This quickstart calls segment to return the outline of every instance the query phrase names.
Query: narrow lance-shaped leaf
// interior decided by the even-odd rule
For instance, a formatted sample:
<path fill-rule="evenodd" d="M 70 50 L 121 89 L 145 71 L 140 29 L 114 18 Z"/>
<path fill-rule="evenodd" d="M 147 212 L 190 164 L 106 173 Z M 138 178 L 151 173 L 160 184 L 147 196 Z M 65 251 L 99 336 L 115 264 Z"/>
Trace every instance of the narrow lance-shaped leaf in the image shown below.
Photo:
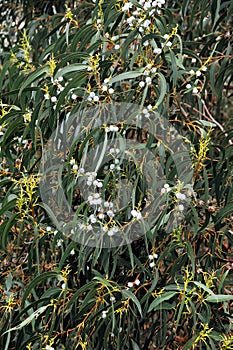
<path fill-rule="evenodd" d="M 152 311 L 156 306 L 160 304 L 164 301 L 169 300 L 177 294 L 179 293 L 175 292 L 169 291 L 170 292 L 166 292 L 163 294 L 158 296 L 151 304 L 148 310 L 148 312 Z"/>
<path fill-rule="evenodd" d="M 112 78 L 111 77 L 110 83 L 114 83 L 124 80 L 134 79 L 142 75 L 143 75 L 143 69 L 140 69 L 136 71 L 132 71 L 126 72 Z"/>
<path fill-rule="evenodd" d="M 49 67 L 47 65 L 40 68 L 35 71 L 30 75 L 28 77 L 25 81 L 21 86 L 20 90 L 19 91 L 19 95 L 20 97 L 22 93 L 24 89 L 25 89 L 32 84 L 31 83 L 43 76 L 47 71 L 48 73 Z"/>
<path fill-rule="evenodd" d="M 122 290 L 122 295 L 127 298 L 131 299 L 135 304 L 136 305 L 139 312 L 142 317 L 142 311 L 140 303 L 138 299 L 131 291 L 127 290 Z"/>
<path fill-rule="evenodd" d="M 215 295 L 211 295 L 206 298 L 205 301 L 212 303 L 215 303 L 228 301 L 233 300 L 233 295 L 216 294 Z"/>
<path fill-rule="evenodd" d="M 17 326 L 10 329 L 3 333 L 3 335 L 9 332 L 11 332 L 15 330 L 18 330 L 22 328 L 27 325 L 43 313 L 51 304 L 50 304 L 41 307 L 35 311 L 28 317 L 22 322 Z"/>
<path fill-rule="evenodd" d="M 55 75 L 54 79 L 55 78 L 56 79 L 61 76 L 65 75 L 65 74 L 79 71 L 83 71 L 87 70 L 87 64 L 71 64 L 66 67 L 59 69 Z"/>
<path fill-rule="evenodd" d="M 159 72 L 156 74 L 159 76 L 160 80 L 160 94 L 156 103 L 156 107 L 157 107 L 162 103 L 167 91 L 165 90 L 167 89 L 166 80 L 164 76 L 164 75 Z"/>
<path fill-rule="evenodd" d="M 35 277 L 29 284 L 25 292 L 24 293 L 22 300 L 22 304 L 23 306 L 29 294 L 31 293 L 32 289 L 36 287 L 38 283 L 39 283 L 48 279 L 49 278 L 57 277 L 59 276 L 59 272 L 49 271 L 51 272 L 45 272 Z"/>

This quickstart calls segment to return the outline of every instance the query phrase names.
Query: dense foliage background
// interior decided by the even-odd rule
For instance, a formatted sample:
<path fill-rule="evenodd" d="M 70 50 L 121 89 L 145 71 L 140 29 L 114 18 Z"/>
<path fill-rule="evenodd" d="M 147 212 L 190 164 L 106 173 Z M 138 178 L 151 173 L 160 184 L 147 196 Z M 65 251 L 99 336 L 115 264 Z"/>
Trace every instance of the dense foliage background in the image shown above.
<path fill-rule="evenodd" d="M 227 349 L 233 349 L 233 321 L 232 317 L 233 265 L 233 204 L 232 171 L 233 153 L 232 89 L 232 22 L 233 2 L 220 0 L 146 1 L 48 1 L 2 1 L 0 3 L 0 69 L 0 255 L 1 259 L 0 306 L 0 347 L 5 350 L 54 349 L 120 349 Z M 39 190 L 41 155 L 44 146 L 59 123 L 82 108 L 115 102 L 135 102 L 142 106 L 145 115 L 156 112 L 168 119 L 178 130 L 190 151 L 192 162 L 194 193 L 190 193 L 190 201 L 184 220 L 169 233 L 165 227 L 176 206 L 185 204 L 182 184 L 172 182 L 178 174 L 168 152 L 158 140 L 136 138 L 138 142 L 152 150 L 166 164 L 166 186 L 160 190 L 168 196 L 167 205 L 162 215 L 141 239 L 114 249 L 95 248 L 81 245 L 70 239 L 55 227 L 42 201 Z M 75 180 L 86 149 L 82 144 L 70 152 L 62 181 L 69 203 L 74 206 L 87 224 L 92 211 L 88 203 L 84 203 L 75 190 Z M 109 198 L 113 198 L 116 173 L 109 168 L 107 172 L 103 170 L 98 175 L 104 190 L 109 191 Z M 101 140 L 101 134 L 86 133 L 83 143 L 90 148 Z M 141 179 L 140 169 L 125 165 L 124 172 L 135 179 Z M 126 125 L 121 136 L 132 137 Z M 136 201 L 138 213 L 141 198 Z M 139 190 L 137 180 L 134 189 Z M 109 227 L 111 218 L 105 224 Z"/>

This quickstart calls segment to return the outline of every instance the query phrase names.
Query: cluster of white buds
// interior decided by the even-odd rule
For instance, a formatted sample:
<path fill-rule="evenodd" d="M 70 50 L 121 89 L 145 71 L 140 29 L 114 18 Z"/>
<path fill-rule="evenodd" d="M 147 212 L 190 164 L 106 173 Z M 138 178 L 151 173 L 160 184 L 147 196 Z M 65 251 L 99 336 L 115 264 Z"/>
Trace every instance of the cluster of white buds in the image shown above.
<path fill-rule="evenodd" d="M 114 125 L 109 125 L 111 126 L 105 127 L 105 132 L 115 132 L 119 131 L 119 127 Z"/>
<path fill-rule="evenodd" d="M 141 282 L 140 281 L 138 278 L 136 280 L 132 282 L 128 282 L 128 285 L 127 283 L 128 288 L 131 288 L 135 286 L 135 285 L 138 286 L 139 286 Z"/>
<path fill-rule="evenodd" d="M 126 19 L 126 23 L 128 24 L 130 28 L 138 28 L 139 32 L 144 33 L 144 32 L 149 33 L 151 23 L 153 20 L 153 15 L 156 11 L 159 15 L 161 13 L 160 8 L 165 4 L 165 0 L 139 0 L 138 2 L 140 6 L 135 9 L 134 4 L 130 1 L 125 2 L 123 6 L 122 5 L 122 10 L 123 12 L 127 12 L 130 16 Z"/>
<path fill-rule="evenodd" d="M 149 265 L 152 269 L 155 265 L 155 261 L 154 260 L 158 258 L 158 254 L 154 253 L 152 255 L 151 253 L 148 257 L 150 261 Z"/>
<path fill-rule="evenodd" d="M 163 194 L 167 193 L 171 190 L 170 185 L 166 183 L 166 185 L 165 183 L 162 189 L 161 190 L 162 195 Z"/>
<path fill-rule="evenodd" d="M 88 95 L 87 99 L 90 103 L 91 101 L 98 102 L 99 101 L 99 97 L 94 93 L 96 92 L 90 92 L 89 97 Z"/>
<path fill-rule="evenodd" d="M 138 220 L 141 220 L 142 219 L 142 215 L 140 211 L 136 211 L 134 208 L 132 211 L 131 209 L 131 215 Z"/>

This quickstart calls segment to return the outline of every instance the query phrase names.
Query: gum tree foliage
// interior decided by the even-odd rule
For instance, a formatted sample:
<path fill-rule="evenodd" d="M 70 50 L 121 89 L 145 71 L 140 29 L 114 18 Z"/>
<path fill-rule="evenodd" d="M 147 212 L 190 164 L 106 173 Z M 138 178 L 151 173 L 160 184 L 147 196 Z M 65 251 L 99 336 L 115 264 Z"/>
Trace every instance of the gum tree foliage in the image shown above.
<path fill-rule="evenodd" d="M 232 39 L 231 34 L 233 5 L 231 1 L 104 1 L 1 1 L 0 86 L 1 90 L 0 121 L 0 252 L 1 261 L 0 342 L 1 349 L 110 349 L 233 349 L 232 312 L 232 237 L 233 232 L 232 147 L 233 136 L 232 121 Z M 54 130 L 68 116 L 83 108 L 111 102 L 132 102 L 143 106 L 145 115 L 156 112 L 168 119 L 178 130 L 189 148 L 193 166 L 193 181 L 194 193 L 190 193 L 190 201 L 184 220 L 169 233 L 166 229 L 166 225 L 183 192 L 182 184 L 161 187 L 168 198 L 165 209 L 152 228 L 138 240 L 117 248 L 105 249 L 83 246 L 68 238 L 55 227 L 43 204 L 38 186 L 42 150 Z M 94 134 L 86 134 L 83 143 L 70 151 L 61 181 L 70 204 L 83 218 L 85 224 L 90 225 L 91 204 L 82 200 L 74 182 L 87 144 L 89 149 L 102 140 L 101 132 Z M 150 148 L 166 165 L 166 181 L 169 185 L 178 173 L 167 151 L 157 139 L 138 137 L 139 131 L 118 127 L 116 134 L 124 133 Z M 124 169 L 125 176 L 135 179 L 134 192 L 146 193 L 139 167 L 125 164 Z M 110 199 L 114 197 L 115 173 L 101 169 L 98 177 Z M 137 214 L 143 206 L 141 198 L 134 198 Z M 101 221 L 109 228 L 110 218 Z M 125 220 L 119 213 L 118 220 Z"/>

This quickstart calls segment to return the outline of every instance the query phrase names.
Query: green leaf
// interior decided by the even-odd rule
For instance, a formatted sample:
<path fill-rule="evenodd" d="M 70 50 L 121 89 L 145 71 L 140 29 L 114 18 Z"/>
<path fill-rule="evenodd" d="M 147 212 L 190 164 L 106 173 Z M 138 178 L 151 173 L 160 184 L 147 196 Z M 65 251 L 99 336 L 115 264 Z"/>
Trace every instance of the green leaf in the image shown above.
<path fill-rule="evenodd" d="M 93 279 L 98 281 L 99 282 L 103 285 L 107 287 L 112 287 L 112 284 L 110 282 L 103 278 L 99 276 L 95 276 Z"/>
<path fill-rule="evenodd" d="M 12 226 L 15 225 L 15 224 L 18 214 L 13 214 L 15 215 L 9 216 L 11 217 L 0 226 L 0 233 L 3 228 L 3 233 L 2 231 L 0 242 L 1 240 L 1 248 L 3 248 L 7 254 L 9 254 L 8 252 L 7 245 L 9 237 L 9 232 Z M 4 226 L 5 224 L 5 228 Z"/>
<path fill-rule="evenodd" d="M 213 30 L 214 28 L 216 23 L 219 17 L 219 13 L 221 2 L 221 0 L 216 0 L 212 2 L 211 9 L 211 14 L 213 25 Z"/>
<path fill-rule="evenodd" d="M 233 213 L 233 203 L 228 203 L 226 206 L 221 209 L 220 210 L 217 214 L 216 217 L 217 221 L 214 223 L 216 224 L 218 223 L 225 218 L 226 218 L 231 214 Z"/>
<path fill-rule="evenodd" d="M 71 73 L 79 71 L 83 71 L 87 70 L 87 64 L 71 64 L 67 66 L 58 70 L 54 77 L 54 79 L 56 79 L 61 76 L 63 76 L 68 73 Z"/>
<path fill-rule="evenodd" d="M 188 256 L 191 262 L 192 266 L 192 271 L 194 275 L 195 273 L 195 269 L 196 265 L 195 262 L 195 258 L 194 251 L 190 242 L 186 242 L 187 248 L 187 250 Z"/>
<path fill-rule="evenodd" d="M 176 302 L 172 302 L 172 303 L 164 301 L 165 302 L 163 302 L 160 304 L 156 306 L 155 305 L 154 311 L 165 310 L 169 310 L 174 309 L 174 306 L 176 309 L 177 305 Z"/>
<path fill-rule="evenodd" d="M 95 288 L 96 284 L 94 281 L 92 281 L 84 285 L 76 291 L 74 295 L 73 295 L 69 301 L 67 306 L 68 308 L 73 304 L 74 304 L 79 297 L 80 296 L 84 293 L 85 293 L 93 288 Z"/>
<path fill-rule="evenodd" d="M 63 265 L 64 265 L 66 260 L 70 254 L 71 250 L 76 247 L 76 244 L 73 240 L 67 247 L 59 263 L 59 269 L 62 269 Z"/>
<path fill-rule="evenodd" d="M 42 67 L 41 67 L 36 70 L 31 74 L 28 77 L 21 86 L 19 92 L 19 97 L 20 97 L 24 89 L 25 89 L 32 84 L 31 83 L 43 76 L 44 74 L 48 72 L 49 67 L 47 65 Z"/>
<path fill-rule="evenodd" d="M 0 216 L 4 214 L 6 215 L 6 212 L 14 208 L 16 204 L 16 199 L 14 199 L 10 201 L 6 203 L 7 204 L 2 206 L 4 207 L 1 207 L 0 212 Z"/>
<path fill-rule="evenodd" d="M 172 67 L 171 65 L 171 72 L 172 82 L 173 90 L 177 83 L 178 73 L 176 58 L 174 52 L 171 50 L 169 54 L 170 54 L 171 63 Z"/>
<path fill-rule="evenodd" d="M 143 68 L 136 71 L 135 69 L 135 71 L 131 71 L 119 74 L 119 75 L 112 78 L 111 78 L 110 82 L 111 84 L 114 83 L 118 82 L 123 80 L 134 79 L 142 75 L 143 75 L 143 70 L 144 70 Z"/>
<path fill-rule="evenodd" d="M 6 279 L 5 283 L 6 287 L 6 291 L 9 291 L 11 289 L 13 280 L 12 275 L 13 274 L 9 273 Z"/>
<path fill-rule="evenodd" d="M 82 305 L 79 309 L 79 313 L 81 316 L 87 313 L 93 306 L 96 302 L 96 289 L 91 289 L 82 301 Z"/>
<path fill-rule="evenodd" d="M 11 63 L 10 58 L 9 61 L 4 64 L 1 68 L 0 73 L 0 91 L 2 91 L 2 85 L 7 73 L 8 68 L 10 67 Z"/>
<path fill-rule="evenodd" d="M 216 88 L 216 78 L 215 76 L 216 72 L 216 68 L 218 65 L 218 61 L 216 61 L 211 65 L 210 72 L 210 79 L 211 87 L 215 96 L 218 96 L 218 92 Z"/>
<path fill-rule="evenodd" d="M 160 80 L 160 94 L 157 100 L 156 105 L 157 107 L 162 103 L 167 91 L 167 85 L 166 80 L 163 74 L 159 72 L 156 74 L 159 76 Z"/>
<path fill-rule="evenodd" d="M 131 343 L 132 343 L 133 350 L 140 350 L 139 346 L 138 345 L 135 341 L 131 339 Z"/>
<path fill-rule="evenodd" d="M 139 312 L 142 317 L 142 311 L 140 303 L 136 296 L 130 291 L 128 290 L 122 290 L 122 295 L 126 298 L 128 298 L 132 300 L 135 304 L 136 305 Z"/>
<path fill-rule="evenodd" d="M 209 296 L 204 300 L 211 303 L 215 303 L 228 301 L 233 300 L 233 295 L 216 294 L 214 294 Z"/>
<path fill-rule="evenodd" d="M 214 295 L 213 291 L 205 285 L 197 281 L 194 281 L 193 283 L 200 288 L 204 290 L 208 293 L 212 295 Z"/>
<path fill-rule="evenodd" d="M 183 350 L 188 350 L 192 349 L 192 346 L 195 342 L 198 337 L 197 333 L 196 335 L 195 335 L 186 343 L 182 349 Z"/>
<path fill-rule="evenodd" d="M 17 326 L 10 329 L 3 333 L 3 335 L 9 332 L 11 332 L 15 330 L 18 330 L 22 328 L 32 322 L 32 320 L 33 320 L 40 316 L 51 304 L 50 304 L 41 307 L 35 311 L 28 317 L 22 322 Z"/>
<path fill-rule="evenodd" d="M 60 275 L 59 272 L 49 271 L 51 272 L 45 272 L 35 277 L 28 285 L 23 295 L 22 302 L 22 304 L 23 306 L 28 296 L 37 285 L 42 282 L 54 277 L 58 277 Z"/>
<path fill-rule="evenodd" d="M 58 222 L 57 217 L 54 213 L 50 206 L 49 206 L 45 203 L 40 203 L 40 206 L 45 209 L 47 213 L 48 213 L 54 224 L 58 229 L 60 229 L 61 223 L 59 223 L 59 220 Z"/>
<path fill-rule="evenodd" d="M 221 292 L 222 288 L 223 290 L 224 283 L 228 275 L 230 270 L 226 270 L 221 279 L 219 283 L 218 290 L 218 292 Z"/>
<path fill-rule="evenodd" d="M 179 293 L 175 292 L 169 291 L 170 292 L 166 292 L 163 294 L 158 296 L 151 304 L 148 310 L 148 312 L 152 311 L 156 306 L 160 304 L 164 301 L 169 300 L 177 294 Z"/>
<path fill-rule="evenodd" d="M 59 112 L 62 107 L 63 103 L 65 103 L 65 98 L 66 100 L 67 96 L 72 89 L 73 88 L 78 88 L 82 86 L 86 81 L 87 77 L 87 73 L 85 72 L 81 72 L 80 70 L 80 72 L 75 74 L 75 78 L 73 78 L 70 80 L 69 81 L 65 88 L 59 95 L 59 97 L 57 103 L 55 112 Z"/>

